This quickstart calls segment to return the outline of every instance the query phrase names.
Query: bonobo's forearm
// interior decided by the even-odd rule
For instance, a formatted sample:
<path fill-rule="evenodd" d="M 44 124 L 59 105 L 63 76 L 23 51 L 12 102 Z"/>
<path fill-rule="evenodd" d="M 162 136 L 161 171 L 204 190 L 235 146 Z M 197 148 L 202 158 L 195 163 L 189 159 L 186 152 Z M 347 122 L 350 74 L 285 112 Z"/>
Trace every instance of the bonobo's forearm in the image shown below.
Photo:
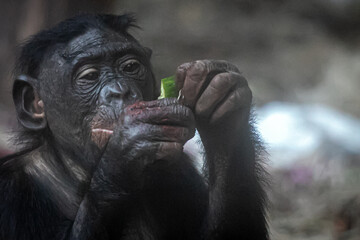
<path fill-rule="evenodd" d="M 71 229 L 69 233 L 68 240 L 87 240 L 104 239 L 104 240 L 108 239 L 106 230 L 99 213 L 96 208 L 94 203 L 87 194 L 81 203 L 75 219 Z"/>
<path fill-rule="evenodd" d="M 205 148 L 209 174 L 209 215 L 207 228 L 208 232 L 207 239 L 248 239 L 251 235 L 251 239 L 259 239 L 264 240 L 266 235 L 265 221 L 263 204 L 264 194 L 259 181 L 260 176 L 258 176 L 255 148 L 251 128 L 247 121 L 236 131 L 217 131 L 218 128 L 214 127 L 206 132 L 214 137 L 207 138 L 204 134 L 202 138 Z M 228 127 L 234 127 L 231 123 Z M 221 142 L 217 140 L 224 140 Z"/>
<path fill-rule="evenodd" d="M 125 194 L 116 194 L 105 192 L 99 192 L 95 187 L 91 186 L 89 191 L 85 196 L 81 203 L 68 237 L 69 240 L 99 240 L 97 239 L 107 240 L 113 229 L 115 227 L 117 232 L 118 230 L 124 227 L 124 223 L 129 211 L 129 197 Z M 115 221 L 116 226 L 113 225 Z"/>
<path fill-rule="evenodd" d="M 118 184 L 114 181 L 109 181 L 107 171 L 104 171 L 103 165 L 107 163 L 107 158 L 103 156 L 99 163 L 98 167 L 94 173 L 88 190 L 83 199 L 80 205 L 68 237 L 69 240 L 96 240 L 94 239 L 108 240 L 114 227 L 115 227 L 118 232 L 123 227 L 129 212 L 130 194 L 124 192 Z M 116 226 L 113 225 L 115 221 Z"/>

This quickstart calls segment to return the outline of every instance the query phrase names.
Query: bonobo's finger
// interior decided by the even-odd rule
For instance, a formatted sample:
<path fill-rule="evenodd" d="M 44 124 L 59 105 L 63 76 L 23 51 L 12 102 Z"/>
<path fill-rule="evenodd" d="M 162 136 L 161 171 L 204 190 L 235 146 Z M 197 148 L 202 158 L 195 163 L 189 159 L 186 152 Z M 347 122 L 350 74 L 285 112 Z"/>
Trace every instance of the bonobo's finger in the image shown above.
<path fill-rule="evenodd" d="M 178 102 L 176 98 L 162 98 L 164 99 L 160 99 L 151 101 L 140 101 L 133 104 L 125 108 L 125 113 L 138 109 L 154 108 L 161 107 L 170 106 L 176 104 L 178 104 Z"/>
<path fill-rule="evenodd" d="M 250 89 L 247 85 L 243 87 L 237 88 L 235 91 L 231 92 L 225 100 L 225 101 L 220 104 L 214 112 L 210 120 L 210 124 L 217 123 L 229 114 L 237 110 L 242 109 L 249 111 L 252 99 L 252 94 Z"/>
<path fill-rule="evenodd" d="M 123 149 L 123 154 L 121 155 L 124 159 L 128 159 L 130 160 L 145 156 L 151 157 L 152 156 L 158 159 L 163 159 L 167 157 L 173 157 L 168 160 L 170 160 L 177 156 L 181 155 L 183 148 L 184 142 L 176 142 L 159 140 L 159 141 L 139 139 L 140 140 L 133 141 L 132 144 Z M 117 148 L 109 148 L 106 154 L 111 156 L 112 155 L 118 155 L 119 152 L 113 150 Z"/>
<path fill-rule="evenodd" d="M 201 95 L 196 104 L 195 111 L 196 115 L 201 118 L 208 119 L 220 102 L 224 100 L 227 96 L 229 92 L 233 91 L 235 87 L 239 87 L 248 85 L 245 79 L 239 73 L 231 72 L 225 72 L 216 75 L 211 81 L 207 87 Z"/>
<path fill-rule="evenodd" d="M 200 96 L 198 95 L 204 90 L 211 79 L 213 77 L 218 73 L 230 71 L 235 72 L 240 72 L 234 65 L 229 63 L 225 61 L 203 60 L 199 60 L 188 64 L 184 64 L 179 67 L 177 71 L 176 78 L 177 85 L 181 90 L 183 97 L 183 103 L 187 106 L 194 108 L 197 100 Z"/>
<path fill-rule="evenodd" d="M 183 152 L 183 144 L 182 144 L 175 142 L 160 142 L 158 145 L 158 146 L 156 154 L 156 160 L 174 160 L 180 158 Z"/>
<path fill-rule="evenodd" d="M 177 89 L 179 90 L 183 88 L 183 86 L 185 79 L 187 70 L 191 65 L 193 63 L 188 62 L 190 63 L 185 63 L 179 66 L 176 71 L 175 76 L 175 81 Z"/>
<path fill-rule="evenodd" d="M 128 111 L 125 115 L 125 122 L 129 118 L 134 122 L 139 122 L 156 124 L 161 125 L 171 125 L 189 127 L 194 125 L 194 117 L 192 111 L 184 105 L 176 104 L 175 105 L 160 107 L 153 107 L 138 109 L 133 109 Z"/>
<path fill-rule="evenodd" d="M 175 142 L 184 143 L 193 137 L 195 133 L 195 127 L 182 127 L 178 126 L 160 125 L 154 125 L 150 124 L 142 123 L 127 130 L 122 136 L 127 138 L 127 145 L 131 145 L 137 142 L 146 141 L 154 142 L 158 141 L 162 141 Z"/>
<path fill-rule="evenodd" d="M 156 125 L 146 124 L 148 125 L 145 133 L 142 134 L 145 139 L 152 141 L 160 141 L 173 142 L 184 143 L 193 137 L 195 133 L 195 128 L 179 127 L 175 126 L 163 125 Z"/>
<path fill-rule="evenodd" d="M 129 146 L 127 146 L 127 148 L 123 150 L 124 154 L 122 154 L 122 157 L 131 160 L 146 156 L 155 156 L 157 153 L 159 146 L 160 142 L 146 141 L 135 141 Z"/>
<path fill-rule="evenodd" d="M 177 86 L 182 86 L 181 88 L 182 100 L 185 105 L 193 109 L 195 103 L 197 98 L 197 96 L 205 81 L 206 77 L 208 73 L 208 70 L 204 61 L 196 61 L 186 65 L 184 66 L 187 67 L 182 70 L 186 73 L 183 73 L 185 77 L 182 83 L 177 83 Z M 181 81 L 177 79 L 176 79 L 176 81 Z"/>
<path fill-rule="evenodd" d="M 139 157 L 146 156 L 153 156 L 156 160 L 160 160 L 164 159 L 168 160 L 172 160 L 176 159 L 182 155 L 183 149 L 183 145 L 182 143 L 172 142 L 165 142 L 167 141 L 160 142 L 147 141 L 143 142 L 138 142 L 134 143 L 133 147 L 130 149 L 127 155 L 131 157 L 131 159 L 135 159 Z M 152 157 L 148 158 L 151 159 Z"/>

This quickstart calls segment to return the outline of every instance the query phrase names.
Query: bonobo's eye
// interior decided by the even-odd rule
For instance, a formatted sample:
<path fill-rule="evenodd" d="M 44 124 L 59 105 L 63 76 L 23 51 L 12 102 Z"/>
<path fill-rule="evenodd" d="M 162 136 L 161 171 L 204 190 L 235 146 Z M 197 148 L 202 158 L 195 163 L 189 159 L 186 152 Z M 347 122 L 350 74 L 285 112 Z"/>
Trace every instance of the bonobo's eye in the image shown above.
<path fill-rule="evenodd" d="M 100 74 L 98 69 L 94 68 L 88 68 L 79 73 L 78 77 L 76 78 L 78 79 L 94 81 L 98 79 Z"/>
<path fill-rule="evenodd" d="M 120 70 L 126 74 L 133 75 L 137 74 L 141 71 L 143 67 L 141 63 L 137 60 L 135 59 L 131 59 L 122 63 L 120 67 Z"/>

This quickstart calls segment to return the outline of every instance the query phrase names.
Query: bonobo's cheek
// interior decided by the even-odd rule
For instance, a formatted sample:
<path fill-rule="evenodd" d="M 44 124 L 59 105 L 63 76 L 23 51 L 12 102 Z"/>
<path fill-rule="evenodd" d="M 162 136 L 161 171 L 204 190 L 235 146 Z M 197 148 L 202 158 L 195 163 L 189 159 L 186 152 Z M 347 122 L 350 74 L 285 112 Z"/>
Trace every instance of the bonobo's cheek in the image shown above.
<path fill-rule="evenodd" d="M 92 119 L 90 123 L 91 133 L 91 140 L 101 149 L 106 145 L 110 137 L 113 133 L 114 125 L 116 121 L 117 117 L 112 107 L 106 106 L 100 106 L 97 110 L 95 115 Z"/>

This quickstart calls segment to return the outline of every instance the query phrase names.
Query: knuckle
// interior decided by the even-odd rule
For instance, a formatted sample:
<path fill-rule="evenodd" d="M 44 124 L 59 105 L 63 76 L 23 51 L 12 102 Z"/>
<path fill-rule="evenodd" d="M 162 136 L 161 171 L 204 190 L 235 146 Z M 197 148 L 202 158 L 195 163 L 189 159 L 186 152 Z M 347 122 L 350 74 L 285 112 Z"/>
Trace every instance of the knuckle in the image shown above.
<path fill-rule="evenodd" d="M 212 81 L 212 85 L 211 86 L 216 89 L 222 88 L 221 87 L 221 86 L 229 81 L 229 77 L 227 73 L 221 73 L 219 74 L 218 74 L 214 77 Z"/>
<path fill-rule="evenodd" d="M 235 104 L 239 103 L 241 96 L 240 98 L 240 93 L 237 91 L 234 92 L 234 93 L 229 96 L 228 100 L 228 104 L 231 105 L 237 105 Z"/>
<path fill-rule="evenodd" d="M 209 87 L 213 88 L 215 90 L 220 90 L 226 88 L 226 89 L 237 84 L 237 82 L 236 78 L 233 77 L 231 73 L 227 72 L 223 72 L 225 73 L 220 73 L 215 76 L 211 82 L 210 86 Z"/>
<path fill-rule="evenodd" d="M 188 63 L 184 63 L 177 67 L 177 71 L 180 72 L 185 71 L 190 67 L 192 63 L 190 62 L 186 62 Z"/>
<path fill-rule="evenodd" d="M 240 73 L 240 72 L 237 67 L 233 64 L 225 60 L 207 60 L 208 64 L 209 67 L 213 70 L 225 71 L 229 72 L 230 71 L 238 73 Z"/>
<path fill-rule="evenodd" d="M 169 106 L 173 105 L 177 103 L 177 100 L 173 98 L 165 98 L 161 99 L 156 101 L 158 101 L 156 105 L 157 106 Z"/>
<path fill-rule="evenodd" d="M 190 67 L 188 71 L 189 74 L 192 79 L 201 79 L 208 73 L 207 64 L 202 60 L 199 60 L 192 62 Z"/>
<path fill-rule="evenodd" d="M 227 61 L 222 61 L 223 64 L 225 64 L 227 71 L 231 71 L 236 73 L 240 73 L 240 72 L 236 65 L 233 64 Z"/>
<path fill-rule="evenodd" d="M 193 62 L 192 65 L 194 67 L 202 69 L 206 67 L 208 64 L 207 65 L 207 60 L 197 60 Z"/>
<path fill-rule="evenodd" d="M 193 112 L 190 108 L 184 105 L 179 104 L 174 106 L 174 113 L 180 117 L 178 118 L 189 122 L 193 122 L 195 119 Z"/>
<path fill-rule="evenodd" d="M 220 78 L 217 80 L 222 82 L 222 84 L 234 84 L 236 81 L 233 76 L 232 73 L 228 72 L 223 72 L 225 73 L 221 73 L 217 75 Z"/>
<path fill-rule="evenodd" d="M 228 67 L 229 71 L 234 71 L 232 72 L 240 73 L 239 69 L 237 68 L 238 67 L 231 63 L 228 63 Z"/>
<path fill-rule="evenodd" d="M 236 73 L 232 74 L 232 76 L 233 81 L 235 81 L 236 82 L 238 86 L 248 86 L 248 82 L 246 78 L 240 74 L 239 73 Z"/>

